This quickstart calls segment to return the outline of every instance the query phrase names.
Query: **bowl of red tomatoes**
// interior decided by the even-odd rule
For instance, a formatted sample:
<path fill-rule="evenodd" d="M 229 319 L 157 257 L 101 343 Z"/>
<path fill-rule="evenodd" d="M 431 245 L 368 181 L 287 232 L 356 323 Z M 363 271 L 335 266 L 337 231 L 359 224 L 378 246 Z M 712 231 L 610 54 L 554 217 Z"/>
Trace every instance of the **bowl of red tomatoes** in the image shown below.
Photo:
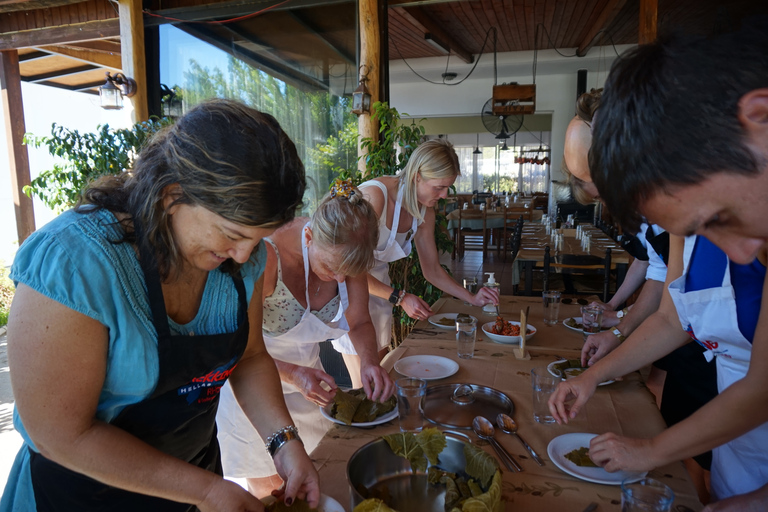
<path fill-rule="evenodd" d="M 483 325 L 482 329 L 488 338 L 497 343 L 506 344 L 519 344 L 521 340 L 521 322 L 507 321 L 502 317 L 498 316 L 495 322 L 489 322 Z M 526 342 L 536 333 L 536 328 L 530 324 L 527 324 Z"/>

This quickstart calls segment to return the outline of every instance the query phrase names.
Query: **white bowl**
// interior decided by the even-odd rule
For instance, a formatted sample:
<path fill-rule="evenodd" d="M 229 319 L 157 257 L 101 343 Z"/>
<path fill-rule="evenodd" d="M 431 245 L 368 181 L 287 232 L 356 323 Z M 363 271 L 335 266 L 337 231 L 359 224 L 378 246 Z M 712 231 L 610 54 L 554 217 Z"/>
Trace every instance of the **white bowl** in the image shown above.
<path fill-rule="evenodd" d="M 481 327 L 483 331 L 492 341 L 503 344 L 519 344 L 521 340 L 521 336 L 508 336 L 496 334 L 491 331 L 495 323 L 495 322 L 488 322 Z M 535 335 L 537 329 L 529 323 L 527 326 L 526 341 L 530 340 L 533 335 Z M 510 321 L 511 324 L 521 326 L 520 322 Z"/>

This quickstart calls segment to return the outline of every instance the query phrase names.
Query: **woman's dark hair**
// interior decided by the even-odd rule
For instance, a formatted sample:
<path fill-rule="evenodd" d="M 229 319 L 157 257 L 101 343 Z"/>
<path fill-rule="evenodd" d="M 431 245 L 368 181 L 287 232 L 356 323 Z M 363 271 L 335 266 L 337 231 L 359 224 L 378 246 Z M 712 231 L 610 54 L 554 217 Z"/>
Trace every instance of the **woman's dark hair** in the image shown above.
<path fill-rule="evenodd" d="M 589 156 L 591 176 L 609 210 L 626 228 L 634 230 L 641 221 L 639 205 L 658 191 L 666 191 L 672 185 L 690 185 L 699 183 L 713 173 L 726 172 L 745 174 L 758 174 L 761 165 L 745 145 L 743 129 L 737 117 L 739 99 L 750 91 L 768 87 L 768 22 L 765 17 L 753 20 L 739 32 L 708 39 L 674 36 L 629 50 L 615 62 L 607 79 L 593 130 L 593 140 Z"/>
<path fill-rule="evenodd" d="M 143 241 L 156 256 L 161 277 L 166 278 L 180 268 L 180 256 L 164 203 L 166 186 L 178 184 L 182 193 L 173 203 L 199 206 L 241 225 L 263 227 L 277 227 L 291 220 L 300 206 L 305 187 L 305 172 L 293 143 L 272 116 L 231 100 L 214 99 L 196 106 L 174 124 L 157 133 L 140 153 L 132 171 L 99 180 L 90 186 L 78 207 L 83 212 L 82 205 L 92 205 L 129 216 L 123 223 L 127 229 L 123 241 L 136 242 L 131 226 L 140 224 L 143 234 Z M 231 273 L 239 270 L 239 265 L 230 258 L 220 268 Z"/>

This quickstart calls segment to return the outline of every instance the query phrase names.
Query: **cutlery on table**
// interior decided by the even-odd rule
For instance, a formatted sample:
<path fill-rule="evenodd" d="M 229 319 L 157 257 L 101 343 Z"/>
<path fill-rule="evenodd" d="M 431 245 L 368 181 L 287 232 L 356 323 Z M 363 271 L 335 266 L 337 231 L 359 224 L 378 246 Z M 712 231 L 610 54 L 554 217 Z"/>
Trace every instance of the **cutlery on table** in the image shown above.
<path fill-rule="evenodd" d="M 473 421 L 472 424 L 474 432 L 481 438 L 489 442 L 496 452 L 498 456 L 509 470 L 519 472 L 523 471 L 523 469 L 520 465 L 494 438 L 495 429 L 489 420 L 482 416 L 476 416 Z"/>
<path fill-rule="evenodd" d="M 544 462 L 540 457 L 522 437 L 517 433 L 518 427 L 515 421 L 511 417 L 506 414 L 500 413 L 497 417 L 497 424 L 501 431 L 508 434 L 513 435 L 520 441 L 533 458 L 540 466 L 544 466 Z"/>

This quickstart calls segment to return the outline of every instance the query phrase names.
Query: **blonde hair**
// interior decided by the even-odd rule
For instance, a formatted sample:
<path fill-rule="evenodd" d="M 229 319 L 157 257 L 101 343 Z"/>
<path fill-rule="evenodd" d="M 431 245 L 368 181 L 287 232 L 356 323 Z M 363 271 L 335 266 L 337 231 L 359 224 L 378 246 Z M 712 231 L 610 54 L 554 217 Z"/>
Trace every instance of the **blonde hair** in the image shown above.
<path fill-rule="evenodd" d="M 597 200 L 583 188 L 584 181 L 573 175 L 564 162 L 563 161 L 561 169 L 566 178 L 565 182 L 569 187 L 573 198 L 579 203 L 585 205 L 593 204 L 597 202 Z"/>
<path fill-rule="evenodd" d="M 423 143 L 415 149 L 404 169 L 398 176 L 401 182 L 405 184 L 402 206 L 420 223 L 424 221 L 417 195 L 416 179 L 419 174 L 425 180 L 452 178 L 458 177 L 461 173 L 458 157 L 451 143 L 445 139 L 435 139 Z"/>
<path fill-rule="evenodd" d="M 347 276 L 355 277 L 369 271 L 375 263 L 374 251 L 377 247 L 379 234 L 378 218 L 374 209 L 355 186 L 346 194 L 334 194 L 335 186 L 333 191 L 325 196 L 309 221 L 314 242 L 333 252 L 339 259 L 339 265 L 335 272 Z"/>

